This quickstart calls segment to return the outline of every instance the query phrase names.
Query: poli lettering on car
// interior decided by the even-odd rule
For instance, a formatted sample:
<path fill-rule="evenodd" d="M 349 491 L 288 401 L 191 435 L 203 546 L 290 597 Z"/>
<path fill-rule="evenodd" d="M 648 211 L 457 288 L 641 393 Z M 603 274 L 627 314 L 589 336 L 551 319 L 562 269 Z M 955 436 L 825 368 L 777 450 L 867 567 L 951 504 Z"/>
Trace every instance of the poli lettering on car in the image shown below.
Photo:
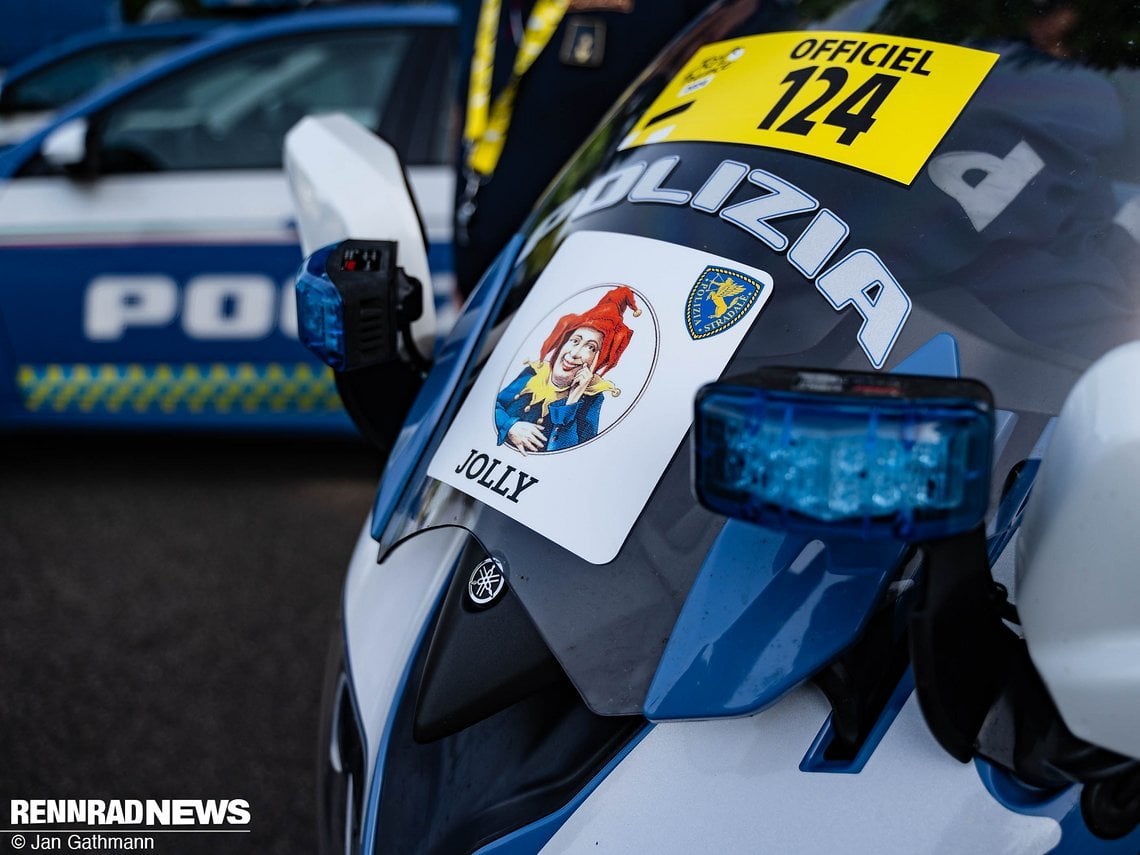
<path fill-rule="evenodd" d="M 306 114 L 340 110 L 383 135 L 403 153 L 429 234 L 429 253 L 441 302 L 449 301 L 451 173 L 446 147 L 447 97 L 456 11 L 445 6 L 313 10 L 244 26 L 202 41 L 73 107 L 36 135 L 0 157 L 0 421 L 16 424 L 115 424 L 351 430 L 330 375 L 297 343 L 293 278 L 301 259 L 292 206 L 281 164 L 282 137 Z"/>

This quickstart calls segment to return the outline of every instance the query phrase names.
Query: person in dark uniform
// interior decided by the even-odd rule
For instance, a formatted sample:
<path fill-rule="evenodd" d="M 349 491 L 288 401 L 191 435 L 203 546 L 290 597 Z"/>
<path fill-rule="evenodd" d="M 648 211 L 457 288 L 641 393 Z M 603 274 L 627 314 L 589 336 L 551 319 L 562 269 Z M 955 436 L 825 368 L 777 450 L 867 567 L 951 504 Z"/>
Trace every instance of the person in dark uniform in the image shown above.
<path fill-rule="evenodd" d="M 519 227 L 547 185 L 625 89 L 663 47 L 709 4 L 711 0 L 466 0 L 460 25 L 467 73 L 461 83 L 461 101 L 467 109 L 466 137 L 457 192 L 455 243 L 457 285 L 464 297 L 471 292 L 488 265 Z M 476 155 L 474 167 L 472 155 L 488 137 L 498 137 Z"/>

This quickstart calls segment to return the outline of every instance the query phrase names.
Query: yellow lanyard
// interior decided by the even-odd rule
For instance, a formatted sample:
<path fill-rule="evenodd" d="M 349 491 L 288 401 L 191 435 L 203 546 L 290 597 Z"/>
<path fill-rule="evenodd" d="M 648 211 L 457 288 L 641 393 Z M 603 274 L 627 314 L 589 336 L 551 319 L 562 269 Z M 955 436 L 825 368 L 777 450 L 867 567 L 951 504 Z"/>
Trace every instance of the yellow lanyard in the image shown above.
<path fill-rule="evenodd" d="M 570 0 L 537 0 L 529 16 L 508 83 L 492 104 L 490 98 L 496 41 L 502 0 L 483 0 L 477 25 L 470 76 L 467 111 L 464 135 L 468 168 L 478 176 L 486 177 L 492 174 L 500 157 L 510 123 L 518 84 L 548 43 L 566 11 Z"/>

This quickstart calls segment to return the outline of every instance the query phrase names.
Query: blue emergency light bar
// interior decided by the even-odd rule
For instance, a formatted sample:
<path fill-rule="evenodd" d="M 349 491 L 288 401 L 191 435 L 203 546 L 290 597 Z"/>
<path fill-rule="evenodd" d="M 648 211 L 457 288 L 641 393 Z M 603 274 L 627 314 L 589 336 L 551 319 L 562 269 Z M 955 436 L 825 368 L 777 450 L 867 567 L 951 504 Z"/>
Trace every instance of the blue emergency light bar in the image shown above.
<path fill-rule="evenodd" d="M 304 345 L 336 371 L 341 372 L 393 361 L 399 358 L 399 333 L 423 313 L 422 285 L 396 266 L 396 243 L 388 241 L 347 240 L 315 251 L 303 264 L 296 281 L 299 338 Z"/>
<path fill-rule="evenodd" d="M 985 385 L 967 380 L 770 368 L 731 382 L 706 385 L 697 395 L 694 425 L 694 486 L 699 502 L 720 514 L 776 527 L 838 531 L 869 537 L 899 537 L 915 543 L 966 531 L 982 521 L 988 504 L 994 419 L 992 397 Z"/>
<path fill-rule="evenodd" d="M 298 276 L 296 283 L 298 334 L 302 344 L 335 370 L 343 370 L 345 362 L 344 321 L 344 302 L 339 291 L 325 272 L 327 261 L 334 248 L 329 246 L 317 251 L 306 260 Z"/>

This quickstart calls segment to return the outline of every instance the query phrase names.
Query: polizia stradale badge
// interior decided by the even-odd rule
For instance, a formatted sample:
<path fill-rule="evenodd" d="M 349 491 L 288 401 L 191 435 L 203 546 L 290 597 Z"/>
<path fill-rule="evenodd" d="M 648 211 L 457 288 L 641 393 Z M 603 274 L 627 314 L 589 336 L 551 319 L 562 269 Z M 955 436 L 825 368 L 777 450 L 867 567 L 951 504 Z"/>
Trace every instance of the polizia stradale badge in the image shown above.
<path fill-rule="evenodd" d="M 727 330 L 743 318 L 764 290 L 766 286 L 744 273 L 727 267 L 708 266 L 690 289 L 685 316 L 686 326 L 690 336 L 695 340 L 707 338 Z"/>

